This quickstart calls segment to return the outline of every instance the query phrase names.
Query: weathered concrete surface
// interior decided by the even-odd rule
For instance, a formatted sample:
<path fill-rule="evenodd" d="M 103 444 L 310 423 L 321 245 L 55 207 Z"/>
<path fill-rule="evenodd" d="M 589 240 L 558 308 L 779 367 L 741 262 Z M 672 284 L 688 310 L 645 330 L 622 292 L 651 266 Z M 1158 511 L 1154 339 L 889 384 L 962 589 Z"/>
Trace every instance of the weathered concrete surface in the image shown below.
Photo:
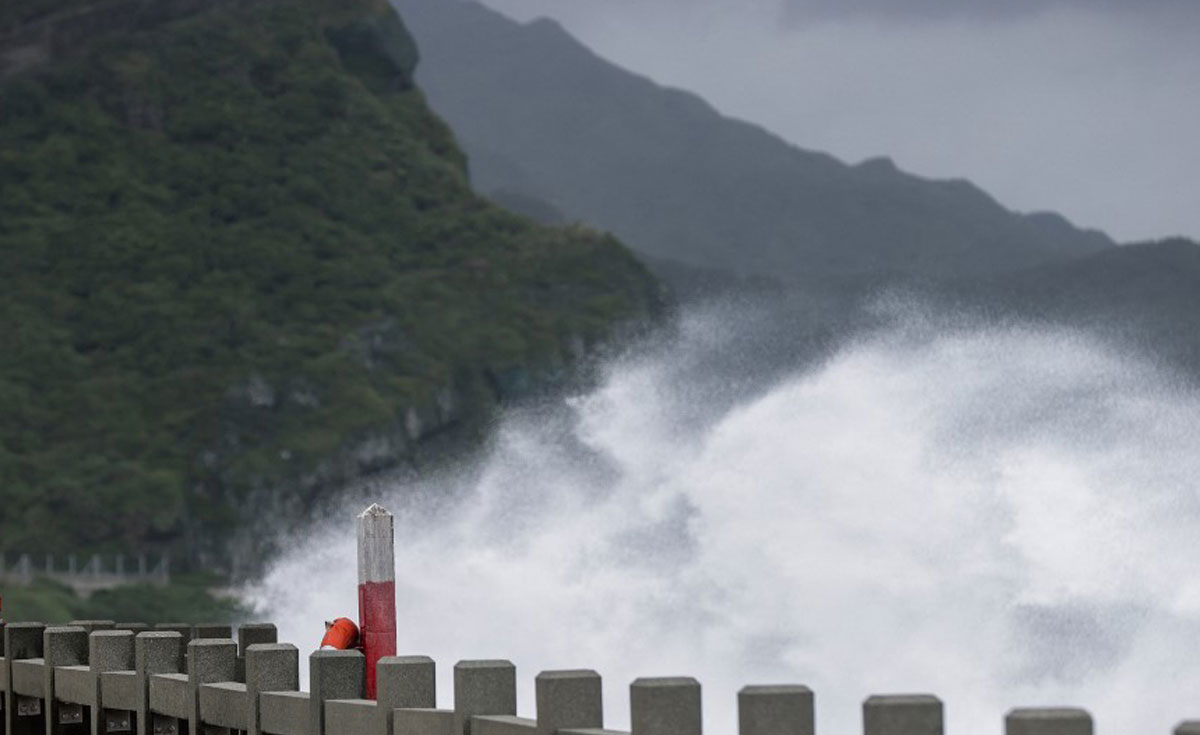
<path fill-rule="evenodd" d="M 43 688 L 46 698 L 42 708 L 47 721 L 53 725 L 64 719 L 62 703 L 54 697 L 56 679 L 58 667 L 86 665 L 88 656 L 88 633 L 84 628 L 76 626 L 63 626 L 61 627 L 49 627 L 44 631 L 43 654 L 45 665 L 43 669 Z"/>
<path fill-rule="evenodd" d="M 377 715 L 377 705 L 375 701 L 363 699 L 336 699 L 325 702 L 325 731 L 331 735 L 337 735 L 343 733 L 354 733 L 358 735 L 381 735 L 379 728 L 381 723 Z"/>
<path fill-rule="evenodd" d="M 262 702 L 259 695 L 264 692 L 291 692 L 299 689 L 298 649 L 291 644 L 257 643 L 247 647 L 244 660 L 245 678 L 248 695 L 248 710 L 246 716 L 246 727 L 247 735 L 258 735 L 261 731 L 261 714 Z"/>
<path fill-rule="evenodd" d="M 813 693 L 808 687 L 797 685 L 777 685 L 773 686 L 746 686 L 738 694 L 739 735 L 814 735 L 815 730 Z"/>
<path fill-rule="evenodd" d="M 603 728 L 602 688 L 600 675 L 592 670 L 556 670 L 540 672 L 535 680 L 536 711 L 539 735 L 553 735 L 558 730 L 564 728 Z"/>
<path fill-rule="evenodd" d="M 310 696 L 308 692 L 285 691 L 263 693 L 260 698 L 260 720 L 262 732 L 278 735 L 309 735 L 311 713 L 310 704 Z"/>
<path fill-rule="evenodd" d="M 182 672 L 184 661 L 184 636 L 178 631 L 152 631 L 138 634 L 135 638 L 135 649 L 136 695 L 139 703 L 135 710 L 137 735 L 149 735 L 152 731 L 150 727 L 150 704 L 149 693 L 151 681 L 156 674 L 177 674 Z"/>
<path fill-rule="evenodd" d="M 199 708 L 201 720 L 207 724 L 237 730 L 247 730 L 247 714 L 249 708 L 246 684 L 235 682 L 206 683 L 199 687 Z"/>
<path fill-rule="evenodd" d="M 187 675 L 179 673 L 172 674 L 157 674 L 149 677 L 149 712 L 186 720 L 191 717 L 191 709 L 192 699 Z"/>
<path fill-rule="evenodd" d="M 690 677 L 637 678 L 630 686 L 631 724 L 632 735 L 701 735 L 702 729 L 701 700 L 701 687 L 698 681 Z"/>
<path fill-rule="evenodd" d="M 309 735 L 324 735 L 325 731 L 324 726 L 325 702 L 332 699 L 362 699 L 365 693 L 365 659 L 360 651 L 320 650 L 313 653 L 310 659 L 310 716 Z"/>
<path fill-rule="evenodd" d="M 471 726 L 473 735 L 537 735 L 537 720 L 509 715 L 479 715 L 471 718 Z"/>
<path fill-rule="evenodd" d="M 449 710 L 426 708 L 403 708 L 393 710 L 393 720 L 394 732 L 400 735 L 456 735 L 456 719 L 454 711 Z"/>
<path fill-rule="evenodd" d="M 382 657 L 377 664 L 377 700 L 380 705 L 376 713 L 379 731 L 385 735 L 394 735 L 393 711 L 398 708 L 436 708 L 436 671 L 435 662 L 427 656 L 413 656 L 395 657 Z"/>
<path fill-rule="evenodd" d="M 1023 708 L 1010 711 L 1005 718 L 1005 735 L 1093 735 L 1093 726 L 1091 716 L 1084 710 L 1076 708 Z"/>
<path fill-rule="evenodd" d="M 943 704 L 936 696 L 912 693 L 911 695 L 877 695 L 868 698 L 863 705 L 864 735 L 943 735 L 944 723 Z"/>
<path fill-rule="evenodd" d="M 516 715 L 516 683 L 515 666 L 508 660 L 465 660 L 457 663 L 454 670 L 454 691 L 455 735 L 470 735 L 471 718 L 476 715 Z"/>

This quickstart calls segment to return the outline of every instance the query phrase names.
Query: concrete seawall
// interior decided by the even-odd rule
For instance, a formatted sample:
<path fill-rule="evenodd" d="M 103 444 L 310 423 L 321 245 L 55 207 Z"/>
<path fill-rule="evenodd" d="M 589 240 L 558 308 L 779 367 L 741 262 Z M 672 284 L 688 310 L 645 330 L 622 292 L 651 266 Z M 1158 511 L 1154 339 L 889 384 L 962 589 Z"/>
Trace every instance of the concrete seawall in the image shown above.
<path fill-rule="evenodd" d="M 631 732 L 625 733 L 604 729 L 600 674 L 590 670 L 544 671 L 536 676 L 536 718 L 518 717 L 515 666 L 504 660 L 461 661 L 454 665 L 453 709 L 436 708 L 435 661 L 425 656 L 385 657 L 377 663 L 378 700 L 365 700 L 365 659 L 359 651 L 317 651 L 308 658 L 310 692 L 299 691 L 299 651 L 294 645 L 278 643 L 275 625 L 244 625 L 236 631 L 221 625 L 117 625 L 109 621 L 77 621 L 67 626 L 48 627 L 39 623 L 0 624 L 1 735 L 133 733 L 167 735 L 527 735 L 702 735 L 701 686 L 694 678 L 641 678 L 629 685 Z M 800 684 L 744 687 L 737 698 L 739 735 L 814 735 L 814 693 Z M 943 703 L 932 694 L 872 695 L 863 702 L 863 735 L 943 735 Z M 1093 735 L 1093 720 L 1084 709 L 1013 709 L 1003 719 L 1005 735 Z M 1175 735 L 1200 734 L 1200 722 L 1182 722 Z"/>

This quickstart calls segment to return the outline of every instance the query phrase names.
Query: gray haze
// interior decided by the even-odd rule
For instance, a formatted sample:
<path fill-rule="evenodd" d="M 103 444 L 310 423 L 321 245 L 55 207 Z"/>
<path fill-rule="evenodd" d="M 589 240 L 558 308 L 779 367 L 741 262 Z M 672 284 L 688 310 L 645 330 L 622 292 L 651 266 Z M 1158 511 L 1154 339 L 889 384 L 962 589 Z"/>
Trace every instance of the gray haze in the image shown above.
<path fill-rule="evenodd" d="M 1200 3 L 1190 0 L 1148 0 L 1136 4 L 1114 0 L 855 0 L 485 0 L 490 5 L 523 21 L 542 14 L 556 19 L 601 55 L 658 81 L 698 92 L 724 113 L 758 123 L 804 147 L 827 151 L 851 162 L 882 154 L 892 156 L 901 167 L 925 176 L 970 178 L 1015 210 L 1058 210 L 1080 225 L 1100 227 L 1122 241 L 1178 234 L 1200 237 L 1200 210 L 1195 175 L 1200 169 L 1200 101 L 1196 80 L 1200 78 Z"/>

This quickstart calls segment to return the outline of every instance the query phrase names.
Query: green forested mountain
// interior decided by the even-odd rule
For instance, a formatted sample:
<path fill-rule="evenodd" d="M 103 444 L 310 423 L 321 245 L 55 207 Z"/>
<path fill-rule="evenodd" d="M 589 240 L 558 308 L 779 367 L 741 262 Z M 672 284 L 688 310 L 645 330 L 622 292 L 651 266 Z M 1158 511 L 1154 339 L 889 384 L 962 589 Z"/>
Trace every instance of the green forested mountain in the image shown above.
<path fill-rule="evenodd" d="M 297 514 L 329 487 L 410 460 L 431 435 L 469 431 L 500 399 L 561 379 L 580 355 L 624 321 L 646 317 L 657 309 L 659 288 L 625 248 L 611 238 L 581 228 L 549 229 L 499 209 L 472 193 L 455 140 L 412 83 L 417 51 L 398 15 L 382 0 L 60 0 L 4 4 L 0 20 L 0 548 L 15 551 L 176 548 L 204 566 L 221 565 L 229 551 L 227 532 L 255 510 Z"/>
<path fill-rule="evenodd" d="M 753 125 L 723 117 L 695 95 L 662 87 L 602 60 L 548 19 L 521 25 L 471 0 L 395 0 L 418 40 L 425 59 L 418 73 L 435 109 L 452 125 L 470 156 L 473 179 L 480 190 L 508 203 L 544 201 L 530 213 L 553 212 L 609 229 L 645 255 L 701 267 L 783 279 L 855 275 L 888 271 L 926 276 L 964 276 L 1020 270 L 1044 262 L 1097 252 L 1113 245 L 1104 234 L 1078 229 L 1056 214 L 1020 215 L 1007 210 L 967 181 L 930 181 L 901 172 L 885 158 L 850 167 L 830 156 L 797 148 Z"/>

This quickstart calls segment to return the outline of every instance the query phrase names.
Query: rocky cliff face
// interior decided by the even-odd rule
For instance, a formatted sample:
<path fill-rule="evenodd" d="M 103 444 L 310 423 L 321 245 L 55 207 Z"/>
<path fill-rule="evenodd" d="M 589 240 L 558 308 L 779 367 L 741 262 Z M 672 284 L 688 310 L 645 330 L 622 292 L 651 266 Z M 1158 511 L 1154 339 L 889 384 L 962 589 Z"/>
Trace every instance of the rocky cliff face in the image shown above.
<path fill-rule="evenodd" d="M 34 553 L 68 543 L 73 551 L 162 547 L 209 567 L 226 567 L 234 555 L 230 531 L 275 508 L 284 521 L 303 515 L 348 482 L 417 463 L 437 447 L 477 437 L 496 404 L 569 380 L 587 349 L 606 340 L 618 325 L 651 318 L 660 306 L 658 286 L 631 254 L 613 238 L 580 228 L 549 230 L 477 198 L 467 183 L 464 157 L 412 82 L 417 49 L 391 6 L 375 0 L 278 0 L 267 2 L 116 1 L 4 9 L 0 99 L 0 321 L 13 327 L 0 358 L 0 530 L 5 545 Z"/>

